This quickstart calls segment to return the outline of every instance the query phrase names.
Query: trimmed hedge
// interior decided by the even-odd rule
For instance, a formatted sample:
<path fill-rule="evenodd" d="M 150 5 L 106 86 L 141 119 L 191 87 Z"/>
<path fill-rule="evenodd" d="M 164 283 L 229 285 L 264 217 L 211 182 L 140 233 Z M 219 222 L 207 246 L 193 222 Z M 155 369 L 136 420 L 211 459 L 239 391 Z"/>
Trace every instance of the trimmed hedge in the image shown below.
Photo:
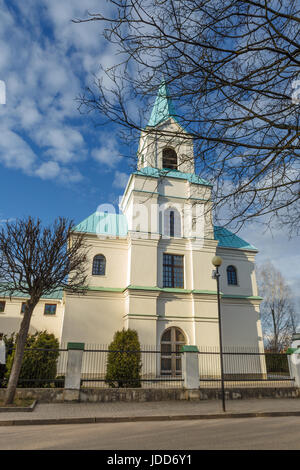
<path fill-rule="evenodd" d="M 141 349 L 137 331 L 129 329 L 128 330 L 122 329 L 121 331 L 117 331 L 114 335 L 113 340 L 109 346 L 109 350 L 107 362 L 107 370 L 105 378 L 105 382 L 111 387 L 141 387 L 141 376 L 140 374 L 142 365 L 141 362 Z"/>

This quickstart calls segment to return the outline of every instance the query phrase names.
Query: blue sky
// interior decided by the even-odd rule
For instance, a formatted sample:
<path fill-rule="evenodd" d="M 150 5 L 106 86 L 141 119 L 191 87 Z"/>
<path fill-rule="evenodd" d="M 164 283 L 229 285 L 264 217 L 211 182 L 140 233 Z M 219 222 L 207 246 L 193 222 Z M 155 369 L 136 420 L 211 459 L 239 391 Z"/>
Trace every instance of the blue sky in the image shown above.
<path fill-rule="evenodd" d="M 99 12 L 99 0 L 18 0 L 0 0 L 0 79 L 6 83 L 6 105 L 0 105 L 0 168 L 1 174 L 0 197 L 0 221 L 30 214 L 40 216 L 44 222 L 49 222 L 59 215 L 70 217 L 77 223 L 96 210 L 98 204 L 116 202 L 124 187 L 132 167 L 132 161 L 127 155 L 134 157 L 134 149 L 123 148 L 113 126 L 95 127 L 91 117 L 79 113 L 75 99 L 93 79 L 93 73 L 104 79 L 100 67 L 110 67 L 119 61 L 115 46 L 106 43 L 101 35 L 101 25 L 97 23 L 73 24 L 70 19 L 86 16 L 87 11 Z M 258 263 L 268 259 L 274 260 L 294 290 L 299 292 L 300 262 L 299 237 L 290 240 L 284 230 L 262 233 L 260 227 L 251 225 L 238 234 L 259 248 Z M 101 1 L 102 14 L 109 7 L 106 2 Z"/>
<path fill-rule="evenodd" d="M 2 178 L 0 220 L 30 214 L 39 215 L 46 221 L 51 220 L 58 215 L 64 215 L 79 221 L 95 210 L 99 203 L 115 201 L 129 174 L 128 159 L 121 156 L 129 152 L 121 147 L 114 128 L 96 128 L 90 117 L 79 113 L 76 98 L 93 79 L 93 73 L 101 77 L 100 64 L 108 68 L 115 59 L 111 46 L 107 46 L 101 38 L 98 24 L 78 25 L 71 22 L 72 18 L 86 15 L 86 10 L 78 0 L 56 1 L 9 1 L 0 0 L 0 79 L 6 83 L 6 105 L 0 105 L 0 161 Z M 89 1 L 88 8 L 95 11 L 99 1 Z"/>

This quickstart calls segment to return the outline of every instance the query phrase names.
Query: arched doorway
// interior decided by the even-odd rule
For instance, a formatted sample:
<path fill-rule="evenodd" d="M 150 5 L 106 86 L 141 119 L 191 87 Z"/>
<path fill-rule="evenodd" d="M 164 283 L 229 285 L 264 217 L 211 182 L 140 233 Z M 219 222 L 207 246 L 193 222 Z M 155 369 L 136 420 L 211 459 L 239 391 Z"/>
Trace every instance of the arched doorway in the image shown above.
<path fill-rule="evenodd" d="M 166 329 L 161 338 L 161 375 L 174 377 L 181 376 L 182 372 L 181 355 L 179 353 L 182 346 L 186 344 L 186 340 L 184 334 L 179 328 L 175 327 L 170 328 Z"/>

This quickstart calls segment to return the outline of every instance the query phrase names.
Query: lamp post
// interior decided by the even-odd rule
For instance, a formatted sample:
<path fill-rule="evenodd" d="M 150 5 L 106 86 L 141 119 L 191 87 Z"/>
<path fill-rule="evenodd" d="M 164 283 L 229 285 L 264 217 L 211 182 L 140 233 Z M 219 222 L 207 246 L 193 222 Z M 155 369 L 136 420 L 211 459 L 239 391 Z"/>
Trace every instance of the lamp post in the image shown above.
<path fill-rule="evenodd" d="M 221 315 L 220 292 L 219 277 L 220 279 L 219 267 L 221 266 L 222 262 L 222 258 L 218 256 L 214 256 L 212 260 L 212 264 L 214 265 L 216 269 L 213 273 L 213 278 L 216 279 L 217 283 L 217 290 L 218 308 L 218 312 L 219 334 L 219 339 L 220 355 L 221 377 L 222 400 L 222 405 L 224 413 L 226 411 L 225 404 L 225 398 L 224 375 L 223 355 L 222 342 L 222 334 Z"/>

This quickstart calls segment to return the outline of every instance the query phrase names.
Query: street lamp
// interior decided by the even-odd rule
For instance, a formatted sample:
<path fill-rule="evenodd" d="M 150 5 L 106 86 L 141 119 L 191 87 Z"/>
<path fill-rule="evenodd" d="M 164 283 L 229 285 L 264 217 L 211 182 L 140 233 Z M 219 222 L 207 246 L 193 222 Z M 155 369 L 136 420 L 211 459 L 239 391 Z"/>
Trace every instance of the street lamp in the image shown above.
<path fill-rule="evenodd" d="M 217 290 L 218 308 L 218 312 L 219 334 L 219 340 L 220 354 L 221 376 L 222 398 L 222 403 L 224 413 L 226 411 L 225 406 L 225 398 L 224 375 L 223 357 L 222 342 L 222 336 L 221 315 L 220 292 L 219 280 L 220 276 L 219 269 L 222 263 L 222 258 L 219 256 L 214 256 L 212 259 L 212 263 L 215 267 L 217 269 L 213 271 L 213 278 L 216 279 L 217 283 Z"/>

